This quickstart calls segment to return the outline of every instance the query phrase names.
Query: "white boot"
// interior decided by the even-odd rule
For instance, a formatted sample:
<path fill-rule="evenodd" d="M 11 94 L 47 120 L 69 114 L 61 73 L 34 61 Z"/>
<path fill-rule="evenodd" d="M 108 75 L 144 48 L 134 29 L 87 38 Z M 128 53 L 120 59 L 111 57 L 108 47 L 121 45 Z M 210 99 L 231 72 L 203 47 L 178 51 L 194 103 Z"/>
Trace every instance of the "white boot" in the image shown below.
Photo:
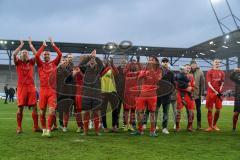
<path fill-rule="evenodd" d="M 169 134 L 169 132 L 167 128 L 164 128 L 162 131 L 162 133 L 167 134 Z"/>

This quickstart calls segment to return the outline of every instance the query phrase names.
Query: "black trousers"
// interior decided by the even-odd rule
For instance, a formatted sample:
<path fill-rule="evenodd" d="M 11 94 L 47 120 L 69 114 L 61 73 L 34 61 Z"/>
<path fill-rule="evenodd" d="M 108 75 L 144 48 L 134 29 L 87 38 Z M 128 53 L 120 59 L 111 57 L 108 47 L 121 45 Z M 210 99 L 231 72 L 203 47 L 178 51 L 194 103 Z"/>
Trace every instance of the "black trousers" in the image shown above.
<path fill-rule="evenodd" d="M 15 96 L 11 95 L 9 97 L 9 102 L 14 102 L 14 97 Z"/>
<path fill-rule="evenodd" d="M 75 106 L 74 101 L 75 103 L 75 98 L 71 96 L 57 95 L 57 107 L 59 122 L 60 126 L 63 126 L 63 114 L 67 112 L 69 112 L 70 114 L 73 112 L 71 112 L 74 106 Z"/>
<path fill-rule="evenodd" d="M 111 105 L 112 113 L 112 127 L 117 127 L 119 124 L 119 117 L 121 105 L 118 103 L 120 103 L 119 98 L 116 92 L 105 92 L 107 93 L 102 93 L 102 100 L 103 100 L 101 108 L 101 115 L 102 123 L 104 128 L 107 128 L 107 111 L 108 101 Z"/>
<path fill-rule="evenodd" d="M 195 99 L 195 103 L 197 112 L 197 122 L 200 123 L 201 123 L 201 98 L 197 98 L 199 99 Z"/>
<path fill-rule="evenodd" d="M 167 96 L 159 97 L 157 99 L 157 104 L 155 114 L 155 126 L 157 126 L 158 116 L 160 107 L 162 106 L 163 108 L 163 113 L 162 128 L 167 128 L 169 117 L 169 109 L 171 101 L 170 97 L 168 94 Z M 149 110 L 146 110 L 145 112 L 143 125 L 144 124 L 146 125 L 148 120 L 149 114 Z"/>
<path fill-rule="evenodd" d="M 116 112 L 117 116 L 116 119 L 117 123 L 116 121 L 117 127 L 118 129 L 119 127 L 119 120 L 122 106 L 123 103 L 122 98 L 118 97 L 119 99 L 119 101 L 117 109 L 117 114 Z"/>
<path fill-rule="evenodd" d="M 158 114 L 159 110 L 161 106 L 163 107 L 163 111 L 162 124 L 162 128 L 167 128 L 169 117 L 169 109 L 171 101 L 171 100 L 170 96 L 165 96 L 163 97 L 159 97 L 157 101 L 157 105 L 155 113 L 156 120 L 156 124 L 157 126 Z"/>
<path fill-rule="evenodd" d="M 7 102 L 9 95 L 8 93 L 5 93 L 6 97 L 5 98 L 5 102 L 3 103 L 7 103 Z"/>

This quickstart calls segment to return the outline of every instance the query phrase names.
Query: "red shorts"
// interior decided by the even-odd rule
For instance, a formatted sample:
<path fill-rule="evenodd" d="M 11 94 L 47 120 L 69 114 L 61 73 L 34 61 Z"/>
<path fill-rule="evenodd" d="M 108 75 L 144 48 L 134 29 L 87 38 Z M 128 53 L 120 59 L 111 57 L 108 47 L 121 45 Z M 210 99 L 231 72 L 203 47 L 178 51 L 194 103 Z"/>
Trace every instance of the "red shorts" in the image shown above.
<path fill-rule="evenodd" d="M 56 108 L 56 93 L 54 89 L 50 88 L 46 88 L 40 87 L 39 98 L 39 107 L 41 110 L 46 109 L 47 106 L 51 108 L 57 109 Z"/>
<path fill-rule="evenodd" d="M 75 100 L 76 104 L 75 102 L 76 108 L 76 112 L 78 113 L 82 111 L 82 96 L 78 95 L 76 95 Z"/>
<path fill-rule="evenodd" d="M 125 110 L 127 110 L 136 109 L 136 100 L 135 99 L 136 95 L 134 94 L 127 94 L 125 95 L 124 96 L 124 101 L 123 106 Z"/>
<path fill-rule="evenodd" d="M 157 100 L 157 96 L 153 97 L 136 97 L 136 110 L 138 111 L 142 111 L 146 109 L 146 105 L 148 109 L 148 110 L 152 112 L 154 112 L 156 110 Z"/>
<path fill-rule="evenodd" d="M 215 93 L 208 93 L 206 97 L 206 108 L 211 109 L 213 109 L 214 104 L 215 104 L 215 108 L 217 109 L 221 109 L 222 107 L 222 99 L 218 97 Z"/>
<path fill-rule="evenodd" d="M 180 110 L 184 108 L 184 106 L 189 110 L 194 110 L 195 106 L 195 102 L 194 99 L 191 98 L 188 93 L 185 93 L 184 96 L 184 100 L 183 100 L 181 96 L 181 94 L 179 91 L 177 94 L 177 110 Z M 183 101 L 187 102 L 186 103 L 186 107 L 183 103 Z"/>
<path fill-rule="evenodd" d="M 18 107 L 29 106 L 36 106 L 37 100 L 36 95 L 36 91 L 35 86 L 31 85 L 27 85 L 23 86 L 18 86 L 17 89 L 17 99 Z"/>

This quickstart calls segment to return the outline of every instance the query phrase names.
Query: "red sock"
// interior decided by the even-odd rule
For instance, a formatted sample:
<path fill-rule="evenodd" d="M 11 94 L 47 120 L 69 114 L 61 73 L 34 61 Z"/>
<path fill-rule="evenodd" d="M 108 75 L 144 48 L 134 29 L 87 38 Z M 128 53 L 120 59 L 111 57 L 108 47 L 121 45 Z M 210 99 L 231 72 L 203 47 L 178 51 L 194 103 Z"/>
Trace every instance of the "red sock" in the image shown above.
<path fill-rule="evenodd" d="M 214 120 L 213 125 L 215 126 L 216 125 L 219 118 L 220 112 L 221 111 L 216 111 L 214 115 Z"/>
<path fill-rule="evenodd" d="M 46 129 L 46 116 L 41 114 L 40 116 L 40 120 L 42 127 L 42 129 Z"/>
<path fill-rule="evenodd" d="M 36 112 L 32 112 L 32 117 L 34 124 L 34 128 L 37 129 L 39 128 L 38 123 L 38 114 Z"/>
<path fill-rule="evenodd" d="M 84 132 L 88 132 L 89 126 L 90 112 L 88 111 L 84 113 Z"/>
<path fill-rule="evenodd" d="M 135 121 L 135 110 L 131 110 L 130 115 L 130 124 L 133 124 Z"/>
<path fill-rule="evenodd" d="M 95 132 L 99 132 L 99 127 L 100 119 L 98 113 L 94 113 L 94 120 Z"/>
<path fill-rule="evenodd" d="M 143 111 L 142 113 L 141 111 L 137 113 L 138 129 L 139 132 L 143 132 L 143 122 L 142 124 L 143 118 Z"/>
<path fill-rule="evenodd" d="M 151 122 L 150 126 L 151 124 L 150 128 L 150 132 L 154 132 L 156 127 L 155 124 L 155 112 L 150 112 L 150 124 Z"/>
<path fill-rule="evenodd" d="M 208 111 L 208 123 L 209 127 L 212 127 L 212 111 Z"/>
<path fill-rule="evenodd" d="M 75 116 L 77 124 L 79 128 L 81 127 L 82 129 L 82 120 L 81 113 L 76 113 Z"/>
<path fill-rule="evenodd" d="M 138 130 L 139 132 L 143 132 L 143 126 L 142 122 L 139 122 L 138 125 Z"/>
<path fill-rule="evenodd" d="M 54 118 L 54 114 L 49 114 L 48 117 L 48 130 L 51 130 L 53 124 Z"/>
<path fill-rule="evenodd" d="M 177 112 L 176 119 L 176 128 L 179 129 L 180 128 L 180 124 L 181 114 L 180 112 Z"/>
<path fill-rule="evenodd" d="M 64 114 L 63 121 L 63 126 L 66 127 L 67 127 L 69 119 L 69 112 L 68 112 Z"/>
<path fill-rule="evenodd" d="M 235 131 L 237 123 L 238 119 L 239 113 L 234 113 L 233 118 L 233 128 Z"/>
<path fill-rule="evenodd" d="M 192 124 L 193 122 L 192 121 L 188 121 L 188 128 L 192 128 Z"/>
<path fill-rule="evenodd" d="M 18 128 L 21 128 L 22 126 L 22 120 L 23 114 L 21 113 L 17 113 L 17 122 Z"/>
<path fill-rule="evenodd" d="M 128 124 L 128 120 L 129 110 L 124 110 L 124 125 L 127 125 Z"/>
<path fill-rule="evenodd" d="M 194 118 L 194 112 L 193 111 L 189 111 L 188 122 L 188 128 L 192 128 L 192 126 Z"/>
<path fill-rule="evenodd" d="M 156 127 L 155 126 L 155 122 L 151 122 L 150 131 L 150 132 L 154 132 Z"/>

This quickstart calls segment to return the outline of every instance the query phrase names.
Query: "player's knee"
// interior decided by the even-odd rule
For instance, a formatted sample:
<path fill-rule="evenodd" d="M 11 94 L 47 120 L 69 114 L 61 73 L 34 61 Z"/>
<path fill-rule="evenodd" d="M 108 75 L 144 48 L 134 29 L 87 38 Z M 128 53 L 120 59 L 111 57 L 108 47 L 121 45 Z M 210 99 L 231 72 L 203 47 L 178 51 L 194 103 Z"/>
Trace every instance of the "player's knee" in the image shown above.
<path fill-rule="evenodd" d="M 154 114 L 155 116 L 155 111 L 150 111 L 150 114 Z"/>
<path fill-rule="evenodd" d="M 46 110 L 42 110 L 41 108 L 40 113 L 42 115 L 44 115 L 46 112 Z"/>
<path fill-rule="evenodd" d="M 144 111 L 142 110 L 138 110 L 137 113 L 142 114 L 144 114 Z"/>
<path fill-rule="evenodd" d="M 23 112 L 23 107 L 19 107 L 17 111 L 18 114 L 22 114 Z"/>
<path fill-rule="evenodd" d="M 208 112 L 212 112 L 212 108 L 211 110 L 209 107 Z"/>
<path fill-rule="evenodd" d="M 37 113 L 37 107 L 35 106 L 32 107 L 32 112 Z"/>
<path fill-rule="evenodd" d="M 55 115 L 55 109 L 51 108 L 49 108 L 49 114 L 54 115 Z"/>

